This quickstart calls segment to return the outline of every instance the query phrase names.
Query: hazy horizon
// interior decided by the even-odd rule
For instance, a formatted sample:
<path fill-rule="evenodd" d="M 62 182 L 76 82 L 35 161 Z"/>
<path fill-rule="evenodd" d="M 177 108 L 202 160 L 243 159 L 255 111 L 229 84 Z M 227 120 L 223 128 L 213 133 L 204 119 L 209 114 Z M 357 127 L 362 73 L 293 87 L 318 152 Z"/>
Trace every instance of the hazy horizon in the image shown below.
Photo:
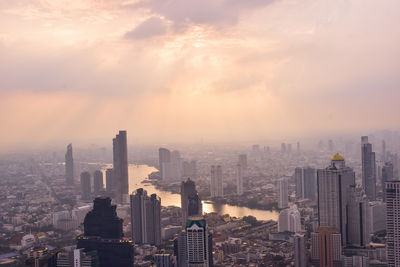
<path fill-rule="evenodd" d="M 388 129 L 399 130 L 400 70 L 400 31 L 397 11 L 400 7 L 400 1 L 345 0 L 333 1 L 251 0 L 247 1 L 227 0 L 169 0 L 165 1 L 149 0 L 83 0 L 79 1 L 49 0 L 34 1 L 26 0 L 0 1 L 0 105 L 0 149 L 19 149 L 23 147 L 60 146 L 67 143 L 111 145 L 111 140 L 120 129 L 128 130 L 128 143 L 133 144 L 254 142 L 268 140 L 292 142 L 313 137 L 358 136 Z"/>

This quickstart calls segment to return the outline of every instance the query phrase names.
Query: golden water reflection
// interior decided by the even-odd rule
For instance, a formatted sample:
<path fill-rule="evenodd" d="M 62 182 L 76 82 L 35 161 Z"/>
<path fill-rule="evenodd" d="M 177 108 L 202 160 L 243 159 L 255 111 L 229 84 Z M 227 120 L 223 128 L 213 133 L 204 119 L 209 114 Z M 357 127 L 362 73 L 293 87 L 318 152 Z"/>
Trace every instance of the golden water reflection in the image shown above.
<path fill-rule="evenodd" d="M 150 194 L 156 193 L 161 199 L 162 206 L 175 206 L 180 207 L 181 205 L 180 195 L 160 190 L 156 188 L 151 184 L 147 183 L 142 183 L 142 181 L 146 179 L 150 173 L 158 170 L 156 168 L 145 165 L 137 165 L 129 164 L 129 192 L 131 193 L 135 191 L 139 188 L 143 188 Z M 225 204 L 217 204 L 203 201 L 203 211 L 206 213 L 216 212 L 219 214 L 228 214 L 233 217 L 241 217 L 251 215 L 255 217 L 260 220 L 273 220 L 277 221 L 279 213 L 275 211 L 269 211 L 229 205 Z"/>

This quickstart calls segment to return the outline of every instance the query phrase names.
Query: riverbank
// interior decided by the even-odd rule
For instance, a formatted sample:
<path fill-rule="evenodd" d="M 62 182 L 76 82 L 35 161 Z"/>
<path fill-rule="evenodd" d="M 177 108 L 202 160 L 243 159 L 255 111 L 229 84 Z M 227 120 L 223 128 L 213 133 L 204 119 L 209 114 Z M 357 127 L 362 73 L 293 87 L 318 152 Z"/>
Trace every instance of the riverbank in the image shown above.
<path fill-rule="evenodd" d="M 267 201 L 260 201 L 257 197 L 253 197 L 250 193 L 245 194 L 241 196 L 233 195 L 227 195 L 222 198 L 212 198 L 208 195 L 202 194 L 201 198 L 205 203 L 221 205 L 228 205 L 242 207 L 250 209 L 257 209 L 267 211 L 272 211 L 279 212 L 277 202 Z M 141 183 L 149 183 L 159 190 L 167 192 L 174 194 L 180 194 L 180 182 L 174 182 L 166 184 L 159 181 L 159 172 L 150 173 L 148 178 Z"/>

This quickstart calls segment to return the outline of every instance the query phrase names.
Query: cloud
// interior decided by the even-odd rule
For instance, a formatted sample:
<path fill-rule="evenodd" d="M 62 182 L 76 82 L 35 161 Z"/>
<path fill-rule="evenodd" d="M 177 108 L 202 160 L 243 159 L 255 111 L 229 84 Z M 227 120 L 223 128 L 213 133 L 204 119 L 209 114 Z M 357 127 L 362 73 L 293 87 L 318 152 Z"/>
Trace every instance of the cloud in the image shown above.
<path fill-rule="evenodd" d="M 175 27 L 184 27 L 191 24 L 197 24 L 213 26 L 220 26 L 233 25 L 237 24 L 241 13 L 254 9 L 264 7 L 276 1 L 274 0 L 248 0 L 244 1 L 238 0 L 193 0 L 189 1 L 185 0 L 144 0 L 134 4 L 130 7 L 139 8 L 144 8 L 149 9 L 151 13 L 160 15 L 173 22 Z"/>
<path fill-rule="evenodd" d="M 137 27 L 130 31 L 125 34 L 126 39 L 146 39 L 162 35 L 167 32 L 166 31 L 166 26 L 164 21 L 158 17 L 153 16 L 140 24 Z"/>

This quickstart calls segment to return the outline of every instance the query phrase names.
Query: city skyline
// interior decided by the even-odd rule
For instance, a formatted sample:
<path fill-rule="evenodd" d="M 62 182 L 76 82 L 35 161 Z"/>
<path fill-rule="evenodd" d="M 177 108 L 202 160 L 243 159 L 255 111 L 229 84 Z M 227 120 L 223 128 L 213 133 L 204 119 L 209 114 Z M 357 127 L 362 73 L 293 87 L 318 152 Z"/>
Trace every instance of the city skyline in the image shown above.
<path fill-rule="evenodd" d="M 171 0 L 169 5 L 154 1 L 89 1 L 38 1 L 3 1 L 0 6 L 0 22 L 5 26 L 0 36 L 0 73 L 2 85 L 0 91 L 0 120 L 7 131 L 0 133 L 0 147 L 14 148 L 22 146 L 49 145 L 55 143 L 106 142 L 116 129 L 125 129 L 131 133 L 130 140 L 135 143 L 172 142 L 196 143 L 203 139 L 208 142 L 259 140 L 265 138 L 273 139 L 315 135 L 331 135 L 347 133 L 368 134 L 373 130 L 398 129 L 398 106 L 396 102 L 399 98 L 398 51 L 399 33 L 391 26 L 396 24 L 399 1 L 389 0 L 384 2 L 352 0 L 328 2 L 300 1 L 213 1 L 191 1 Z"/>

